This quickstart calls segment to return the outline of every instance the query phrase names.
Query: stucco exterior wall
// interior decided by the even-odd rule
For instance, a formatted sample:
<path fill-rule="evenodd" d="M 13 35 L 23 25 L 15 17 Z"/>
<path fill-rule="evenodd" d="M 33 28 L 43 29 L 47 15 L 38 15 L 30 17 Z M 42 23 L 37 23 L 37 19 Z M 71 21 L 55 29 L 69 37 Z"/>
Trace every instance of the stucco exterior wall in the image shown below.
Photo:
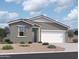
<path fill-rule="evenodd" d="M 10 33 L 11 31 L 10 35 L 10 39 L 11 41 L 16 43 L 17 42 L 23 42 L 21 41 L 26 42 L 32 41 L 32 32 L 31 28 L 32 30 L 31 25 L 27 24 L 23 22 L 17 22 L 19 23 L 15 23 L 8 26 L 10 26 Z M 18 37 L 18 29 L 17 25 L 26 25 L 27 27 L 25 34 L 25 37 Z"/>
<path fill-rule="evenodd" d="M 68 42 L 68 29 L 59 25 L 58 25 L 54 23 L 48 23 L 40 22 L 36 22 L 40 27 L 41 31 L 44 30 L 61 30 L 65 31 L 65 35 L 64 33 L 65 38 L 63 43 Z"/>
<path fill-rule="evenodd" d="M 32 28 L 35 27 L 30 24 L 23 22 L 19 21 L 21 22 L 12 23 L 14 24 L 9 24 L 10 28 L 10 40 L 13 42 L 23 42 L 21 41 L 26 42 L 32 41 L 33 43 L 34 39 L 33 40 L 34 36 L 34 33 L 32 32 Z M 38 28 L 40 27 L 40 33 L 40 34 L 38 32 L 39 35 L 38 34 L 38 39 L 39 37 L 40 36 L 42 35 L 40 35 L 41 34 L 41 29 L 42 30 L 64 30 L 65 32 L 65 40 L 64 38 L 65 42 L 68 38 L 67 28 L 63 26 L 59 25 L 55 23 L 41 22 L 34 22 L 37 23 L 39 25 Z M 18 37 L 18 29 L 17 25 L 25 25 L 27 28 L 25 33 L 25 37 Z M 37 40 L 39 41 L 41 39 Z"/>
<path fill-rule="evenodd" d="M 66 28 L 61 26 L 54 23 L 50 23 L 40 22 L 36 22 L 39 26 L 40 24 L 41 29 L 50 30 L 66 30 Z"/>

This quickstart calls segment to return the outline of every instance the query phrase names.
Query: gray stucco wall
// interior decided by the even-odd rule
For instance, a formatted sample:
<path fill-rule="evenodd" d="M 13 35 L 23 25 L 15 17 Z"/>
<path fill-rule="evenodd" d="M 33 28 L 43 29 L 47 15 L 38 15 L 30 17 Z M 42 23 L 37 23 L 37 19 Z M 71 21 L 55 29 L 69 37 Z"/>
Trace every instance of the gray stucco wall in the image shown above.
<path fill-rule="evenodd" d="M 31 25 L 24 22 L 17 22 L 17 23 L 9 24 L 10 27 L 10 31 L 11 33 L 10 33 L 10 39 L 12 42 L 22 42 L 23 40 L 24 42 L 29 42 L 29 41 L 32 41 L 33 42 L 34 41 L 33 38 L 34 38 L 34 33 L 32 32 L 32 29 L 34 26 Z M 41 30 L 45 29 L 45 30 L 63 30 L 66 31 L 65 33 L 65 41 L 67 41 L 68 38 L 67 28 L 66 27 L 61 26 L 55 23 L 45 23 L 45 22 L 34 22 L 37 23 L 40 27 Z M 18 37 L 18 28 L 17 25 L 26 25 L 27 26 L 27 29 L 25 33 L 25 35 L 26 37 Z M 39 35 L 38 35 L 38 38 L 39 38 Z M 41 31 L 40 32 L 41 33 Z M 40 34 L 38 33 L 38 34 Z"/>
<path fill-rule="evenodd" d="M 13 42 L 23 42 L 21 41 L 26 42 L 32 41 L 32 29 L 31 31 L 32 27 L 31 29 L 32 26 L 23 22 L 20 22 L 12 24 L 8 25 L 10 26 L 10 33 L 11 31 L 10 36 L 10 40 Z M 25 37 L 18 37 L 18 29 L 17 25 L 24 25 L 28 26 L 25 33 Z"/>
<path fill-rule="evenodd" d="M 37 23 L 39 25 L 40 25 L 41 30 L 64 30 L 65 32 L 65 36 L 64 34 L 65 37 L 64 42 L 68 42 L 68 29 L 65 27 L 59 25 L 55 23 L 50 23 L 38 22 L 34 22 Z"/>
<path fill-rule="evenodd" d="M 68 43 L 68 30 L 66 30 L 65 35 L 65 43 Z"/>
<path fill-rule="evenodd" d="M 39 26 L 40 24 L 41 29 L 50 30 L 65 30 L 68 29 L 64 27 L 54 23 L 50 23 L 40 22 L 34 22 L 37 23 Z"/>

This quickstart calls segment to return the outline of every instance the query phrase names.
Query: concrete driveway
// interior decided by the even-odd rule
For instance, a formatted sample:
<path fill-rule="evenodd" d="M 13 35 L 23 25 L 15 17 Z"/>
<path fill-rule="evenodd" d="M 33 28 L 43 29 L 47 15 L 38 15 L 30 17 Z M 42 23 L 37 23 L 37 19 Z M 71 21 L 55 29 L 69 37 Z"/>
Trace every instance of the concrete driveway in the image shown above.
<path fill-rule="evenodd" d="M 63 51 L 59 51 L 62 52 L 78 52 L 78 43 L 52 43 L 57 46 L 64 47 L 66 49 Z"/>

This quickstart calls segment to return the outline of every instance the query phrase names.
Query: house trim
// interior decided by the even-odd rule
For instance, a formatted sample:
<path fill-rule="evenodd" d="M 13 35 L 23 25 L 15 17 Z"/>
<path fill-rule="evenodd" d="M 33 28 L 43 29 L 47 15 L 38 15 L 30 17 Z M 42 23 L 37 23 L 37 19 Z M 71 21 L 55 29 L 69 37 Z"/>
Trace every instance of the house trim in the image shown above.
<path fill-rule="evenodd" d="M 23 22 L 27 23 L 31 25 L 33 25 L 33 24 L 27 21 L 23 20 L 15 20 L 17 21 L 12 21 L 7 23 L 10 24 L 22 21 Z"/>
<path fill-rule="evenodd" d="M 50 31 L 61 32 L 67 32 L 64 30 L 43 30 L 43 29 L 40 31 Z"/>
<path fill-rule="evenodd" d="M 26 36 L 16 36 L 20 38 L 21 37 L 28 37 Z"/>
<path fill-rule="evenodd" d="M 19 28 L 18 27 L 20 26 L 25 27 L 25 25 L 16 25 L 18 29 L 18 33 L 17 37 L 28 37 L 26 36 L 19 36 Z"/>

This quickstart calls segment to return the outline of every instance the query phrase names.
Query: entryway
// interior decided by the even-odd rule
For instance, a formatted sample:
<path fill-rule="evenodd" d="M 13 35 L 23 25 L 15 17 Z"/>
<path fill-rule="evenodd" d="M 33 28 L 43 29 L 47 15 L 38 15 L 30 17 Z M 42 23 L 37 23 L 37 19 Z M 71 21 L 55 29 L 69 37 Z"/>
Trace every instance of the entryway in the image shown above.
<path fill-rule="evenodd" d="M 33 41 L 36 42 L 38 41 L 38 28 L 32 28 L 32 33 L 33 31 L 34 35 Z"/>

